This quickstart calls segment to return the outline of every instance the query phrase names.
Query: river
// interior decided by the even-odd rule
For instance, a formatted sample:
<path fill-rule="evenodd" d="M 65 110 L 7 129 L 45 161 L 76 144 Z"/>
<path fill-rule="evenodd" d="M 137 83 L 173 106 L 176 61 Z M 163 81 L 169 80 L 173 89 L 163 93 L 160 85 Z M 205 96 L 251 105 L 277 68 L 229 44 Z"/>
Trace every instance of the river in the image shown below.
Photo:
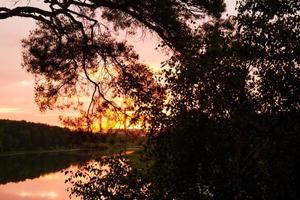
<path fill-rule="evenodd" d="M 80 165 L 82 165 L 96 158 L 85 152 L 70 152 L 68 153 L 47 153 L 26 155 L 4 156 L 0 157 L 0 200 L 65 200 L 69 199 L 69 194 L 66 189 L 70 186 L 65 183 L 65 177 L 64 170 L 75 170 Z M 70 199 L 74 200 L 77 198 L 73 197 Z"/>

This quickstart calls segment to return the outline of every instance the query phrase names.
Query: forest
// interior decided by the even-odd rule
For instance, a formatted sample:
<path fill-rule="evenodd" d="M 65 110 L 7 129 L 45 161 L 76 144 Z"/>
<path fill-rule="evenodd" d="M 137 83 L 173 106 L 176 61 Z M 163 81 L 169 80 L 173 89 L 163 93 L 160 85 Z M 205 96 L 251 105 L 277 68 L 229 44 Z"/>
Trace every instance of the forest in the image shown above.
<path fill-rule="evenodd" d="M 109 148 L 118 147 L 116 146 L 123 147 L 127 143 L 133 145 L 138 145 L 142 144 L 144 139 L 140 137 L 136 137 L 129 134 L 128 135 L 120 134 L 116 131 L 114 134 L 96 133 L 80 131 L 72 131 L 67 128 L 63 128 L 56 126 L 52 126 L 44 124 L 22 121 L 4 120 L 0 120 L 0 152 L 21 151 L 31 151 L 48 150 L 71 149 L 85 149 L 90 150 L 94 149 L 101 150 L 106 150 Z"/>

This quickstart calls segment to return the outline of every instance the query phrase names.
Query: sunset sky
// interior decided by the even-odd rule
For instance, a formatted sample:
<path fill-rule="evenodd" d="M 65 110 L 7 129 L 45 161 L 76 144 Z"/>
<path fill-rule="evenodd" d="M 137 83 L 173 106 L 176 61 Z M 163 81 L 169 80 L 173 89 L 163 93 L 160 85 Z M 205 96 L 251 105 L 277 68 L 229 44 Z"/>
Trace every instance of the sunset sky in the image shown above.
<path fill-rule="evenodd" d="M 58 117 L 61 113 L 57 111 L 49 111 L 45 113 L 41 113 L 34 101 L 34 79 L 32 75 L 27 73 L 21 66 L 22 61 L 21 56 L 22 49 L 21 46 L 21 39 L 26 38 L 31 30 L 35 27 L 35 23 L 32 19 L 16 18 L 10 18 L 12 19 L 0 20 L 0 119 L 24 120 L 28 121 L 45 123 L 53 125 L 59 125 Z M 140 38 L 142 37 L 138 35 L 133 38 L 123 38 L 130 40 L 130 43 L 134 45 L 136 50 L 140 55 L 142 61 L 152 66 L 159 66 L 160 62 L 166 58 L 162 56 L 162 52 L 155 51 L 155 48 L 157 41 L 154 37 L 150 35 L 143 39 Z M 235 0 L 226 0 L 228 13 L 234 13 Z M 0 6 L 4 6 L 13 0 L 1 0 Z M 64 114 L 68 114 L 67 110 Z"/>

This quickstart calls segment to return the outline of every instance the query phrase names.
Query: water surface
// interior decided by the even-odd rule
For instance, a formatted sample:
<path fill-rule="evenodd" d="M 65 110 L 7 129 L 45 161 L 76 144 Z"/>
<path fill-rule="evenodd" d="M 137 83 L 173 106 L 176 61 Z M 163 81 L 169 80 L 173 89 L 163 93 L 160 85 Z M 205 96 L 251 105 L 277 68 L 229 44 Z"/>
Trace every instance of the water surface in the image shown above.
<path fill-rule="evenodd" d="M 93 159 L 93 157 L 85 152 L 78 153 L 48 153 L 27 155 L 9 156 L 4 156 L 0 157 L 0 200 L 65 200 L 69 199 L 69 194 L 66 190 L 69 185 L 65 184 L 65 177 L 64 170 L 74 170 L 79 166 Z M 77 198 L 73 197 L 71 198 L 75 200 Z"/>

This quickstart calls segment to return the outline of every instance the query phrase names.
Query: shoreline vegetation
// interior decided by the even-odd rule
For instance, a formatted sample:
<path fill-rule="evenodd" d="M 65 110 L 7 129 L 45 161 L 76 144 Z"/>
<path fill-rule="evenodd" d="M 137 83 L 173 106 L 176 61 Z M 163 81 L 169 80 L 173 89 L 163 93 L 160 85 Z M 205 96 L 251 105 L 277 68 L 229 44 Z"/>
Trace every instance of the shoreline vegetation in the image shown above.
<path fill-rule="evenodd" d="M 43 124 L 23 121 L 3 120 L 0 119 L 0 157 L 6 156 L 23 155 L 49 153 L 74 153 L 83 152 L 87 153 L 96 152 L 115 152 L 124 150 L 135 147 L 139 149 L 144 143 L 146 137 L 139 135 L 139 131 L 131 130 L 126 132 L 121 129 L 116 129 L 111 133 L 96 133 L 80 131 L 72 131 L 68 129 L 55 126 L 51 126 Z"/>
<path fill-rule="evenodd" d="M 89 154 L 90 153 L 99 153 L 104 155 L 114 153 L 120 153 L 126 151 L 133 151 L 135 152 L 140 151 L 142 150 L 142 146 L 129 146 L 125 148 L 120 146 L 118 147 L 112 147 L 108 149 L 105 150 L 101 149 L 89 149 L 85 148 L 67 149 L 63 149 L 43 150 L 32 150 L 16 151 L 0 152 L 0 157 L 15 156 L 26 155 L 37 154 L 41 154 L 60 153 L 68 153 L 85 152 Z"/>

